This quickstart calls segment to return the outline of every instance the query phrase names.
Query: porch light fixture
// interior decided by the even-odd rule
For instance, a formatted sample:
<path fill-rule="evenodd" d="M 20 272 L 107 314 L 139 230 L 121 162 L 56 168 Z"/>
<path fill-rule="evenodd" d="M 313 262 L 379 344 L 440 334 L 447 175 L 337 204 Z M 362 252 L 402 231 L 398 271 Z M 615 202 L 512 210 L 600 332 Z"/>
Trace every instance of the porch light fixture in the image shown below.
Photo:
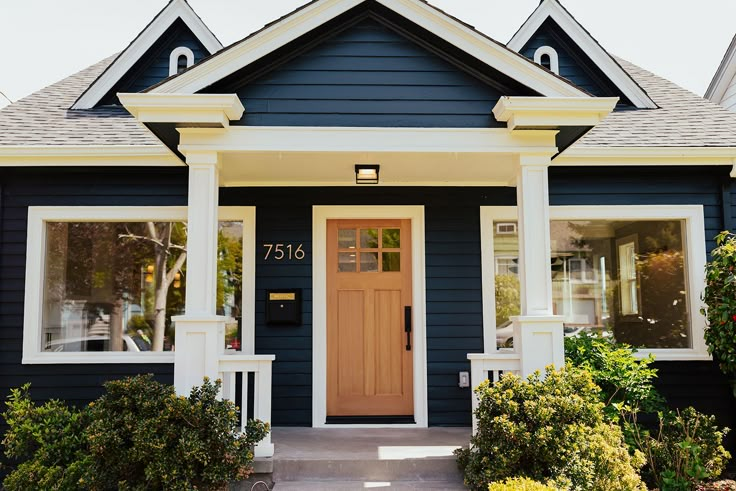
<path fill-rule="evenodd" d="M 380 165 L 371 165 L 359 164 L 355 166 L 356 180 L 356 184 L 379 184 L 379 179 Z"/>

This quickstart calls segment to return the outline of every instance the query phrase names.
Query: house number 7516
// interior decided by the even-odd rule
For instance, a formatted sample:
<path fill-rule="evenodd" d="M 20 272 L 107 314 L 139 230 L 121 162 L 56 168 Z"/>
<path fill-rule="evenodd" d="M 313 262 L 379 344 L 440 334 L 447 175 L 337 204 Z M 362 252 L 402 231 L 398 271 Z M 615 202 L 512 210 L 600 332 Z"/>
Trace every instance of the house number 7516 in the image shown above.
<path fill-rule="evenodd" d="M 285 260 L 293 260 L 291 259 L 302 260 L 305 258 L 305 252 L 301 243 L 296 245 L 290 244 L 274 243 L 264 243 L 263 245 L 266 250 L 264 260 L 271 258 L 278 261 Z"/>

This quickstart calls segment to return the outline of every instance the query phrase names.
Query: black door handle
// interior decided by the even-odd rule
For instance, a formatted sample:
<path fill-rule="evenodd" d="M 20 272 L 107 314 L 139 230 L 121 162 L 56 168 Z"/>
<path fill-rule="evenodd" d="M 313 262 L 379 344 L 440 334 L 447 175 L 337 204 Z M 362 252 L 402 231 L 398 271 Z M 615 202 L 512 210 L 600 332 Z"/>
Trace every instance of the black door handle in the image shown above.
<path fill-rule="evenodd" d="M 406 306 L 405 309 L 404 314 L 405 330 L 407 338 L 406 351 L 411 351 L 412 348 L 411 343 L 412 321 L 412 306 Z"/>

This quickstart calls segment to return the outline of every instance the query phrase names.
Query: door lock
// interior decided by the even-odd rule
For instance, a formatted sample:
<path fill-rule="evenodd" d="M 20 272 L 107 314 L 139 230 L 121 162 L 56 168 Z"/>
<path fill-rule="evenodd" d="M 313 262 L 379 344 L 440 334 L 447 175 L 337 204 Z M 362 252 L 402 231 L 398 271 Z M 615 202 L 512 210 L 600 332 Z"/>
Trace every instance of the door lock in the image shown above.
<path fill-rule="evenodd" d="M 406 306 L 404 312 L 405 330 L 407 338 L 406 341 L 406 351 L 411 351 L 412 349 L 411 343 L 412 321 L 412 306 Z"/>

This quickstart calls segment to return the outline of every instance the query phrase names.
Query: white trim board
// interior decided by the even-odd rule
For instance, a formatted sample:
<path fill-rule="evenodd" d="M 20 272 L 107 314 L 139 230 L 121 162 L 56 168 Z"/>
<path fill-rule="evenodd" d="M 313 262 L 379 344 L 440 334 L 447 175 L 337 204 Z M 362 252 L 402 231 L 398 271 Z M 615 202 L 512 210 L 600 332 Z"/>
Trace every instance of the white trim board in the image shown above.
<path fill-rule="evenodd" d="M 312 354 L 313 366 L 312 423 L 313 427 L 371 428 L 388 427 L 428 427 L 427 374 L 425 241 L 424 206 L 313 206 L 313 323 L 313 350 Z M 414 354 L 414 425 L 326 425 L 327 409 L 327 289 L 326 284 L 327 262 L 326 254 L 327 246 L 327 219 L 410 219 L 412 234 L 412 258 Z"/>
<path fill-rule="evenodd" d="M 659 107 L 633 79 L 593 37 L 557 0 L 543 0 L 542 2 L 507 44 L 508 48 L 519 52 L 536 33 L 541 26 L 548 18 L 552 18 L 589 57 L 596 65 L 626 96 L 636 107 L 655 109 Z"/>
<path fill-rule="evenodd" d="M 703 205 L 627 205 L 613 206 L 604 205 L 600 206 L 550 206 L 550 220 L 665 220 L 669 219 L 685 220 L 684 238 L 686 261 L 686 278 L 688 292 L 692 345 L 691 349 L 639 349 L 639 356 L 652 354 L 659 360 L 667 361 L 674 360 L 710 360 L 704 338 L 705 318 L 700 312 L 700 294 L 705 283 L 704 265 L 706 264 L 706 244 Z M 493 221 L 514 221 L 518 219 L 516 206 L 506 206 L 492 207 L 484 206 L 480 208 L 481 228 L 482 287 L 484 348 L 486 353 L 496 353 L 495 297 L 495 266 L 493 240 Z"/>
<path fill-rule="evenodd" d="M 224 47 L 185 0 L 171 0 L 153 20 L 86 90 L 71 107 L 71 109 L 92 109 L 133 66 L 177 19 L 182 19 L 208 51 L 212 55 Z"/>
<path fill-rule="evenodd" d="M 92 145 L 22 146 L 0 146 L 0 167 L 63 166 L 105 167 L 112 166 L 156 166 L 161 167 L 182 166 L 186 165 L 176 155 L 163 145 Z"/>
<path fill-rule="evenodd" d="M 189 70 L 154 87 L 150 92 L 175 93 L 195 93 L 280 48 L 364 2 L 366 0 L 318 0 L 298 10 L 237 43 L 217 55 L 203 61 Z M 420 0 L 376 0 L 382 5 L 443 39 L 492 67 L 543 95 L 553 97 L 591 97 L 561 77 L 558 77 L 500 44 L 490 40 L 481 34 Z"/>
<path fill-rule="evenodd" d="M 717 104 L 721 104 L 724 100 L 727 91 L 731 85 L 736 75 L 736 35 L 732 40 L 704 96 L 707 99 Z"/>
<path fill-rule="evenodd" d="M 46 231 L 45 223 L 49 221 L 64 222 L 82 221 L 88 222 L 155 221 L 187 221 L 187 207 L 92 207 L 30 206 L 28 213 L 24 310 L 23 343 L 22 364 L 59 364 L 174 363 L 174 352 L 133 354 L 126 352 L 118 353 L 114 352 L 48 353 L 40 351 L 43 302 L 42 291 L 45 267 Z M 219 221 L 243 221 L 243 265 L 242 328 L 243 354 L 253 354 L 255 341 L 255 207 L 223 207 L 218 210 Z"/>

